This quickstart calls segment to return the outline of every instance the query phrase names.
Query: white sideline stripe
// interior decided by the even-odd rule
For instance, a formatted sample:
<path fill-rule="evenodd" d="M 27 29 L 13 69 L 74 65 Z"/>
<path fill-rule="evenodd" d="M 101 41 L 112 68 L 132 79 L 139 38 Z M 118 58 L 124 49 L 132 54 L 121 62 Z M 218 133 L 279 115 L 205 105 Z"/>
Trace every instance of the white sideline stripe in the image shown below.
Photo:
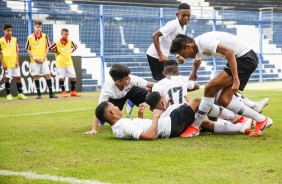
<path fill-rule="evenodd" d="M 42 174 L 42 175 L 34 173 L 30 171 L 26 172 L 17 172 L 6 170 L 0 170 L 0 175 L 5 176 L 22 176 L 26 178 L 33 179 L 41 179 L 54 181 L 63 182 L 67 182 L 73 184 L 104 184 L 103 182 L 91 180 L 80 180 L 72 177 L 68 177 L 54 176 L 46 174 Z"/>
<path fill-rule="evenodd" d="M 0 116 L 0 118 L 13 117 L 28 116 L 40 115 L 47 114 L 59 113 L 72 112 L 78 111 L 91 110 L 95 108 L 80 108 L 82 109 L 67 110 L 58 111 L 48 112 L 42 112 L 34 113 L 22 114 L 10 115 L 6 115 Z"/>

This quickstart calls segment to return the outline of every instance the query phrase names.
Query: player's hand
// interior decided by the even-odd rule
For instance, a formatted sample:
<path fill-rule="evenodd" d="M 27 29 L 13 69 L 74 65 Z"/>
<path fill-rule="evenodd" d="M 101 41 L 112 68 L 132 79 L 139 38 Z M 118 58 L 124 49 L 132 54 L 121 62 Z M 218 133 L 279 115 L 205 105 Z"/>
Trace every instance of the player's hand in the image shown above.
<path fill-rule="evenodd" d="M 15 65 L 15 67 L 16 69 L 19 65 L 17 62 Z"/>
<path fill-rule="evenodd" d="M 159 118 L 163 112 L 163 111 L 158 109 L 154 109 L 153 112 L 153 117 L 158 117 Z"/>
<path fill-rule="evenodd" d="M 234 95 L 238 97 L 238 92 L 239 94 L 238 90 L 239 90 L 240 83 L 239 79 L 234 79 L 233 82 L 233 84 L 231 88 L 233 92 Z"/>
<path fill-rule="evenodd" d="M 162 54 L 160 54 L 159 57 L 159 61 L 164 63 L 165 62 L 168 60 L 167 57 Z"/>
<path fill-rule="evenodd" d="M 197 73 L 191 73 L 189 77 L 189 80 L 195 81 L 198 77 Z"/>
<path fill-rule="evenodd" d="M 178 56 L 177 59 L 179 64 L 181 64 L 185 63 L 185 59 L 181 56 Z"/>
<path fill-rule="evenodd" d="M 96 130 L 92 130 L 87 132 L 83 133 L 86 135 L 98 134 L 97 133 L 97 131 Z"/>
<path fill-rule="evenodd" d="M 144 113 L 144 111 L 147 106 L 145 103 L 143 103 L 139 104 L 138 114 L 139 113 Z"/>
<path fill-rule="evenodd" d="M 5 65 L 3 65 L 3 69 L 6 70 L 7 70 L 7 66 Z"/>

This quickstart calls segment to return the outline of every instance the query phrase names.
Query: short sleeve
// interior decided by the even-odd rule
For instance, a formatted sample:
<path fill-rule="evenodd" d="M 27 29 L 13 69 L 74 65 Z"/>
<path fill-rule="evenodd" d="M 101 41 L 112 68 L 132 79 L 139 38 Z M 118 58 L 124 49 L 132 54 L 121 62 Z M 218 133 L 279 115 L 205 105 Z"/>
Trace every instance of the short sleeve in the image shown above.
<path fill-rule="evenodd" d="M 220 41 L 214 38 L 206 37 L 207 36 L 204 36 L 200 37 L 200 38 L 199 42 L 201 50 L 208 50 L 215 54 L 217 49 L 217 47 L 220 42 Z"/>
<path fill-rule="evenodd" d="M 133 85 L 144 88 L 147 86 L 148 83 L 149 82 L 140 77 L 134 75 L 130 75 L 131 81 L 130 81 Z"/>
<path fill-rule="evenodd" d="M 99 101 L 98 105 L 99 104 L 103 102 L 108 101 L 111 95 L 110 94 L 108 90 L 106 89 L 102 89 L 101 93 L 100 94 Z"/>
<path fill-rule="evenodd" d="M 177 30 L 177 26 L 174 21 L 171 21 L 166 24 L 166 25 L 159 29 L 159 30 L 162 34 L 164 37 L 165 37 L 170 34 L 176 31 Z"/>

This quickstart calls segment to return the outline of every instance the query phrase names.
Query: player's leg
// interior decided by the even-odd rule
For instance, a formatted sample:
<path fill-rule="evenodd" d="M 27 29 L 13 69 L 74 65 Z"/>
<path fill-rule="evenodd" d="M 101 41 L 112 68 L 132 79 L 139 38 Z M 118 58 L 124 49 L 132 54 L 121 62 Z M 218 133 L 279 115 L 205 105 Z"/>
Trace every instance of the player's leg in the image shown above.
<path fill-rule="evenodd" d="M 269 98 L 265 98 L 260 101 L 255 102 L 251 100 L 245 96 L 241 94 L 240 93 L 240 97 L 244 104 L 251 108 L 257 112 L 262 113 L 263 110 L 265 106 L 267 106 L 269 102 Z"/>
<path fill-rule="evenodd" d="M 126 95 L 125 97 L 131 101 L 131 102 L 137 106 L 142 103 L 145 102 L 145 99 L 148 93 L 148 92 L 145 88 L 141 88 L 136 86 L 133 86 Z M 127 115 L 128 117 L 128 114 Z M 130 118 L 130 115 L 129 116 Z"/>
<path fill-rule="evenodd" d="M 164 77 L 163 72 L 164 68 L 163 63 L 159 61 L 159 59 L 152 57 L 148 55 L 147 54 L 147 58 L 151 71 L 152 75 L 154 80 L 158 81 L 163 79 Z"/>
<path fill-rule="evenodd" d="M 131 115 L 133 108 L 135 105 L 133 102 L 128 99 L 126 103 L 125 112 L 127 117 L 130 118 L 131 116 Z"/>
<path fill-rule="evenodd" d="M 16 68 L 14 68 L 13 71 L 13 76 L 16 77 L 16 80 L 18 92 L 18 99 L 27 99 L 27 97 L 23 94 L 22 85 L 20 72 L 20 68 L 18 67 Z"/>
<path fill-rule="evenodd" d="M 59 84 L 62 94 L 61 92 L 62 96 L 63 97 L 68 97 L 66 92 L 65 89 L 65 85 L 64 85 L 66 74 L 66 69 L 63 67 L 57 67 L 56 70 L 56 76 L 59 77 Z"/>
<path fill-rule="evenodd" d="M 34 76 L 34 80 L 36 88 L 37 94 L 37 95 L 36 99 L 40 99 L 42 98 L 40 88 L 40 81 L 39 83 L 40 76 L 41 64 L 39 64 L 35 62 L 31 62 L 30 67 L 31 65 L 31 75 Z"/>
<path fill-rule="evenodd" d="M 58 98 L 53 92 L 53 90 L 51 76 L 48 62 L 43 62 L 41 65 L 41 70 L 46 80 L 49 91 L 49 97 L 52 98 Z"/>
<path fill-rule="evenodd" d="M 73 97 L 80 97 L 81 95 L 77 93 L 75 89 L 76 89 L 76 74 L 75 70 L 73 66 L 69 67 L 66 68 L 67 75 L 70 79 L 71 87 L 71 92 L 70 96 Z"/>
<path fill-rule="evenodd" d="M 9 68 L 5 70 L 4 71 L 4 79 L 5 87 L 7 98 L 7 100 L 13 100 L 13 98 L 11 94 L 10 87 L 10 80 L 12 77 L 12 70 L 13 69 Z"/>
<path fill-rule="evenodd" d="M 211 109 L 208 113 L 208 116 L 211 117 L 220 117 L 229 121 L 234 122 L 238 120 L 241 116 L 221 106 L 220 106 L 213 104 L 212 108 Z"/>

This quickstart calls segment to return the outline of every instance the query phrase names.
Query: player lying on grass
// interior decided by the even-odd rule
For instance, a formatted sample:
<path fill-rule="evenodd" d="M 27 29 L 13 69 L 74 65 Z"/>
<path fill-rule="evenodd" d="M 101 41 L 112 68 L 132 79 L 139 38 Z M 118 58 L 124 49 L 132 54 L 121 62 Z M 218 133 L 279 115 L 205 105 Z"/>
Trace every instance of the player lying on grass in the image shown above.
<path fill-rule="evenodd" d="M 201 99 L 194 99 L 185 104 L 181 105 L 177 104 L 169 106 L 165 111 L 157 109 L 153 109 L 153 115 L 152 119 L 145 119 L 135 118 L 131 119 L 127 118 L 122 118 L 122 113 L 118 107 L 109 102 L 104 102 L 100 103 L 95 112 L 96 116 L 100 119 L 110 124 L 114 134 L 117 138 L 128 139 L 153 140 L 157 138 L 166 138 L 179 137 L 182 132 L 194 121 L 195 117 L 195 113 L 197 110 Z M 239 124 L 234 124 L 225 120 L 219 120 L 215 122 L 205 119 L 201 125 L 205 130 L 216 133 L 235 133 L 239 132 L 244 134 L 249 132 L 251 121 L 245 123 Z M 155 102 L 161 102 L 161 95 L 157 92 L 151 92 L 159 95 L 156 99 L 157 96 L 153 96 Z M 144 106 L 139 105 L 141 106 L 141 114 L 144 109 Z"/>
<path fill-rule="evenodd" d="M 144 102 L 148 92 L 146 88 L 150 89 L 153 87 L 154 83 L 146 81 L 142 78 L 132 75 L 130 75 L 130 71 L 128 67 L 121 64 L 114 64 L 109 72 L 111 78 L 107 79 L 103 85 L 102 90 L 100 94 L 99 101 L 99 105 L 103 102 L 110 102 L 116 106 L 121 110 L 122 110 L 125 103 L 127 99 L 131 100 L 134 104 L 138 105 Z M 87 134 L 96 134 L 98 128 L 99 118 L 94 117 L 92 129 L 91 131 L 84 133 Z M 102 120 L 104 119 L 99 119 Z"/>
<path fill-rule="evenodd" d="M 199 85 L 194 81 L 189 80 L 188 77 L 180 76 L 179 74 L 178 63 L 174 60 L 168 60 L 164 65 L 164 69 L 163 73 L 166 78 L 163 79 L 158 82 L 153 86 L 152 91 L 156 91 L 159 92 L 170 105 L 177 104 L 183 104 L 188 102 L 187 93 L 187 92 L 199 89 Z M 215 104 L 213 104 L 213 105 L 209 113 L 209 114 L 213 114 L 213 117 L 219 117 L 217 116 L 223 117 L 223 118 L 233 122 L 241 122 L 245 121 L 245 119 L 233 112 Z M 245 96 L 244 98 L 245 102 L 247 99 L 249 103 L 253 103 L 258 108 L 256 109 L 262 111 L 263 107 L 267 104 L 265 99 L 259 102 L 253 102 L 247 98 Z"/>
<path fill-rule="evenodd" d="M 195 59 L 192 71 L 190 77 L 191 80 L 196 80 L 197 76 L 197 70 L 201 63 L 201 59 L 205 57 L 221 57 L 226 58 L 227 62 L 228 62 L 225 68 L 213 79 L 205 86 L 204 94 L 196 116 L 196 118 L 192 125 L 188 127 L 186 131 L 181 136 L 191 137 L 198 134 L 199 128 L 202 122 L 202 120 L 206 118 L 207 114 L 211 109 L 214 103 L 216 94 L 221 90 L 221 92 L 218 97 L 218 103 L 224 107 L 238 114 L 251 118 L 257 122 L 255 130 L 250 136 L 259 136 L 268 122 L 273 122 L 270 118 L 258 113 L 254 110 L 240 102 L 240 98 L 238 96 L 238 90 L 243 91 L 251 75 L 255 70 L 258 64 L 258 59 L 256 53 L 242 40 L 238 37 L 224 32 L 218 32 L 214 31 L 203 34 L 194 39 L 187 36 L 179 34 L 173 41 L 170 50 L 171 53 L 180 55 L 186 58 L 191 58 Z"/>

